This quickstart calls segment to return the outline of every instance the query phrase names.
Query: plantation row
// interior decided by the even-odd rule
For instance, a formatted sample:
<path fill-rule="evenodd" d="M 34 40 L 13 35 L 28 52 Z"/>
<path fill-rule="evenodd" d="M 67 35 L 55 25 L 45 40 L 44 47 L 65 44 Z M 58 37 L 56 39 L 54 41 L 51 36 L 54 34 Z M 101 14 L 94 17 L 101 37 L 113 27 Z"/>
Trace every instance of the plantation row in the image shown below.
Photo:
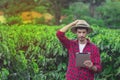
<path fill-rule="evenodd" d="M 30 25 L 22 25 L 18 26 L 16 25 L 12 26 L 8 26 L 2 25 L 0 27 L 0 80 L 65 80 L 65 74 L 67 67 L 67 61 L 68 57 L 66 49 L 62 46 L 56 37 L 56 31 L 62 27 L 64 26 L 54 26 L 38 25 L 34 25 L 28 24 Z M 93 42 L 97 44 L 100 49 L 102 61 L 103 69 L 101 73 L 96 75 L 96 80 L 118 80 L 120 76 L 120 66 L 119 68 L 120 60 L 120 44 L 119 46 L 120 40 L 120 30 L 112 30 L 108 29 L 100 28 L 97 26 L 91 26 L 94 28 L 94 32 L 87 37 L 90 37 Z M 75 37 L 75 35 L 70 32 L 66 34 L 69 38 L 74 39 Z"/>

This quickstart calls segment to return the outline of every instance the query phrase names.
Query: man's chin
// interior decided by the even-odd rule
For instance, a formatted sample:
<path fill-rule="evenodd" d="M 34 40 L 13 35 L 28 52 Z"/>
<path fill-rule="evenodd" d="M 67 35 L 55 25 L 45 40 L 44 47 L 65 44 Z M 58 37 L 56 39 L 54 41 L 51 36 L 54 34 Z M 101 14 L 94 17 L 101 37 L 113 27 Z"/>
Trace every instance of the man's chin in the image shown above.
<path fill-rule="evenodd" d="M 80 42 L 84 42 L 86 40 L 84 39 L 79 39 Z"/>
<path fill-rule="evenodd" d="M 84 42 L 84 40 L 80 40 L 80 42 Z"/>
<path fill-rule="evenodd" d="M 84 39 L 79 39 L 80 41 L 84 41 Z"/>

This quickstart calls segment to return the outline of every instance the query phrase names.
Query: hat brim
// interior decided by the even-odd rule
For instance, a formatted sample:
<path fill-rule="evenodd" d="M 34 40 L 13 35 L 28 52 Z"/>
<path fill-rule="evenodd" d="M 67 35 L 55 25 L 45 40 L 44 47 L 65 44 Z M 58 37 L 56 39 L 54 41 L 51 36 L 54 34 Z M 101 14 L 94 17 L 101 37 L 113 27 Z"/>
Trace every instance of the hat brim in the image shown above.
<path fill-rule="evenodd" d="M 71 29 L 71 33 L 72 31 L 75 35 L 76 33 L 76 28 L 80 28 L 78 27 L 83 28 L 84 28 L 88 29 L 87 33 L 89 34 L 89 33 L 93 32 L 93 29 L 89 27 L 83 26 L 73 26 Z"/>

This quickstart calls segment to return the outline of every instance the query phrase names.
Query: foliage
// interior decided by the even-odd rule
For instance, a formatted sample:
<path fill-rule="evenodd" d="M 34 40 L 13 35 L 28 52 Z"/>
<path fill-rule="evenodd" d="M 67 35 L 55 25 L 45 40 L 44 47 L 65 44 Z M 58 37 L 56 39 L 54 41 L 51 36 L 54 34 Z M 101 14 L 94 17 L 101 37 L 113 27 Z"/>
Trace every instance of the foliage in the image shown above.
<path fill-rule="evenodd" d="M 87 4 L 80 2 L 74 2 L 76 3 L 72 3 L 69 7 L 69 9 L 63 9 L 62 13 L 64 14 L 62 15 L 66 15 L 66 19 L 65 17 L 62 21 L 62 23 L 67 24 L 73 21 L 74 20 L 79 19 L 83 19 L 87 21 L 88 21 L 89 24 L 92 24 L 101 26 L 105 26 L 104 23 L 104 21 L 103 20 L 96 17 L 96 18 L 91 17 L 89 11 L 89 4 Z"/>
<path fill-rule="evenodd" d="M 97 16 L 101 18 L 99 19 L 102 19 L 104 21 L 105 25 L 111 28 L 120 28 L 120 22 L 119 24 L 120 20 L 120 11 L 119 6 L 120 8 L 120 2 L 110 2 L 112 1 L 105 3 L 101 6 L 97 8 L 98 14 L 100 16 Z"/>
<path fill-rule="evenodd" d="M 94 18 L 89 16 L 82 16 L 81 18 L 87 21 L 88 21 L 89 24 L 92 24 L 97 25 L 103 27 L 105 26 L 105 24 L 103 20 L 98 18 Z"/>
<path fill-rule="evenodd" d="M 47 7 L 43 6 L 36 6 L 35 9 L 35 11 L 37 11 L 41 13 L 47 13 Z"/>
<path fill-rule="evenodd" d="M 94 36 L 95 35 L 94 37 L 93 34 L 90 35 L 92 35 L 91 38 L 93 36 L 92 40 L 94 42 L 100 47 L 101 55 L 102 58 L 103 72 L 98 76 L 103 78 L 100 79 L 105 80 L 103 79 L 108 80 L 118 80 L 120 76 L 118 75 L 120 75 L 119 71 L 119 67 L 118 64 L 120 64 L 119 61 L 119 56 L 118 56 L 120 52 L 120 51 L 119 47 L 120 49 L 119 43 L 120 39 L 119 38 L 120 31 L 118 30 L 108 30 L 100 28 L 97 28 L 96 32 L 94 32 Z M 99 30 L 103 29 L 102 30 L 102 31 Z M 112 35 L 111 33 L 112 31 Z M 99 35 L 96 35 L 97 34 Z"/>
<path fill-rule="evenodd" d="M 89 13 L 88 4 L 85 4 L 81 2 L 74 2 L 76 3 L 72 3 L 69 7 L 68 9 L 63 9 L 62 11 L 62 15 L 66 15 L 66 17 L 67 18 L 63 19 L 62 23 L 67 24 L 74 20 L 79 19 L 85 19 L 82 17 L 87 16 L 89 16 Z"/>
<path fill-rule="evenodd" d="M 3 68 L 0 70 L 0 80 L 7 80 L 9 78 L 7 76 L 9 75 L 9 71 L 7 69 Z"/>
<path fill-rule="evenodd" d="M 34 21 L 35 24 L 45 24 L 45 18 L 43 17 L 39 18 L 36 18 Z"/>
<path fill-rule="evenodd" d="M 65 74 L 67 67 L 67 60 L 68 58 L 66 49 L 62 46 L 56 37 L 56 31 L 62 26 L 54 26 L 38 25 L 34 25 L 28 24 L 30 25 L 22 25 L 18 26 L 16 25 L 9 27 L 10 26 L 1 25 L 0 28 L 0 75 L 0 79 L 3 80 L 32 80 L 30 79 L 35 80 L 65 80 Z M 119 55 L 120 51 L 120 47 L 119 43 L 120 41 L 119 36 L 120 38 L 120 32 L 119 30 L 115 30 L 100 28 L 96 26 L 91 26 L 94 28 L 94 32 L 91 34 L 89 36 L 94 43 L 100 48 L 101 56 L 102 60 L 103 70 L 101 73 L 96 75 L 96 80 L 118 80 L 120 76 L 120 70 L 119 66 L 120 62 L 120 57 Z M 66 34 L 70 39 L 72 39 L 76 36 L 70 32 Z"/>
<path fill-rule="evenodd" d="M 90 16 L 89 7 L 90 9 L 89 4 L 84 3 L 80 2 L 76 2 L 72 3 L 71 4 L 69 7 L 69 9 L 63 9 L 62 14 L 67 16 L 66 17 L 66 19 L 65 17 L 62 21 L 62 23 L 66 24 L 71 22 L 72 21 L 76 19 L 82 19 L 86 20 L 91 24 L 95 24 L 96 26 L 96 24 L 103 27 L 107 26 L 106 27 L 118 29 L 120 25 L 119 23 L 120 19 L 120 12 L 119 8 L 120 2 L 114 1 L 113 2 L 109 0 L 110 1 L 106 0 L 108 1 L 104 3 L 100 6 L 95 6 L 95 12 L 94 17 L 92 17 Z"/>
<path fill-rule="evenodd" d="M 85 3 L 90 3 L 97 6 L 102 4 L 102 3 L 106 1 L 107 0 L 79 0 L 77 1 L 81 1 Z"/>
<path fill-rule="evenodd" d="M 6 24 L 10 25 L 19 24 L 19 25 L 22 24 L 22 19 L 18 16 L 12 16 L 6 19 Z"/>
<path fill-rule="evenodd" d="M 120 24 L 119 25 L 120 18 L 119 14 L 120 14 L 119 8 L 120 2 L 119 0 L 28 0 L 30 1 L 26 0 L 0 0 L 0 8 L 1 12 L 4 12 L 5 16 L 10 16 L 10 17 L 18 15 L 23 12 L 26 11 L 37 11 L 41 13 L 50 13 L 54 16 L 55 20 L 54 19 L 53 23 L 59 25 L 60 23 L 61 17 L 62 15 L 66 15 L 68 17 L 64 19 L 62 23 L 66 24 L 74 20 L 75 19 L 87 19 L 90 23 L 91 24 L 97 24 L 101 26 L 107 26 L 111 28 L 119 28 Z M 9 21 L 13 21 L 9 23 L 12 24 L 17 22 L 18 23 L 22 23 L 17 21 L 19 21 L 20 20 L 16 20 L 14 21 L 12 17 L 12 20 Z M 38 19 L 40 20 L 36 20 L 36 23 L 40 23 L 42 19 Z M 62 12 L 63 10 L 63 14 Z M 68 10 L 65 10 L 66 9 Z"/>
<path fill-rule="evenodd" d="M 63 14 L 67 15 L 72 14 L 74 14 L 76 18 L 79 18 L 83 15 L 89 15 L 89 13 L 88 4 L 85 4 L 81 2 L 75 2 L 70 5 L 68 10 L 63 10 Z"/>
<path fill-rule="evenodd" d="M 0 10 L 1 10 L 8 16 L 14 16 L 19 14 L 24 11 L 30 11 L 30 10 L 34 9 L 36 4 L 35 4 L 34 0 L 28 0 L 30 1 L 26 0 L 0 0 Z"/>

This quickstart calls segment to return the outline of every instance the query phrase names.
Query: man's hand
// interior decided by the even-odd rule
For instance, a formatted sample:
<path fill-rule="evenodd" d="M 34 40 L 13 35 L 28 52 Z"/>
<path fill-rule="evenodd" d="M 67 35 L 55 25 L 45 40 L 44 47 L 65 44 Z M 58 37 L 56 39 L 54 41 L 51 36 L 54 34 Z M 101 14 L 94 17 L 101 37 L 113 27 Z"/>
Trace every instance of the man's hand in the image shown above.
<path fill-rule="evenodd" d="M 85 60 L 87 61 L 83 61 L 85 62 L 83 63 L 86 67 L 90 69 L 93 65 L 92 61 L 88 60 Z"/>
<path fill-rule="evenodd" d="M 67 25 L 71 25 L 69 26 L 71 27 L 77 24 L 80 20 L 75 20 L 75 21 Z"/>
<path fill-rule="evenodd" d="M 80 20 L 74 20 L 76 21 L 72 22 L 60 29 L 60 31 L 65 32 L 73 26 L 77 24 Z"/>
<path fill-rule="evenodd" d="M 97 71 L 97 67 L 93 65 L 92 61 L 90 60 L 86 60 L 86 62 L 85 60 L 83 64 L 88 68 L 94 71 Z"/>

